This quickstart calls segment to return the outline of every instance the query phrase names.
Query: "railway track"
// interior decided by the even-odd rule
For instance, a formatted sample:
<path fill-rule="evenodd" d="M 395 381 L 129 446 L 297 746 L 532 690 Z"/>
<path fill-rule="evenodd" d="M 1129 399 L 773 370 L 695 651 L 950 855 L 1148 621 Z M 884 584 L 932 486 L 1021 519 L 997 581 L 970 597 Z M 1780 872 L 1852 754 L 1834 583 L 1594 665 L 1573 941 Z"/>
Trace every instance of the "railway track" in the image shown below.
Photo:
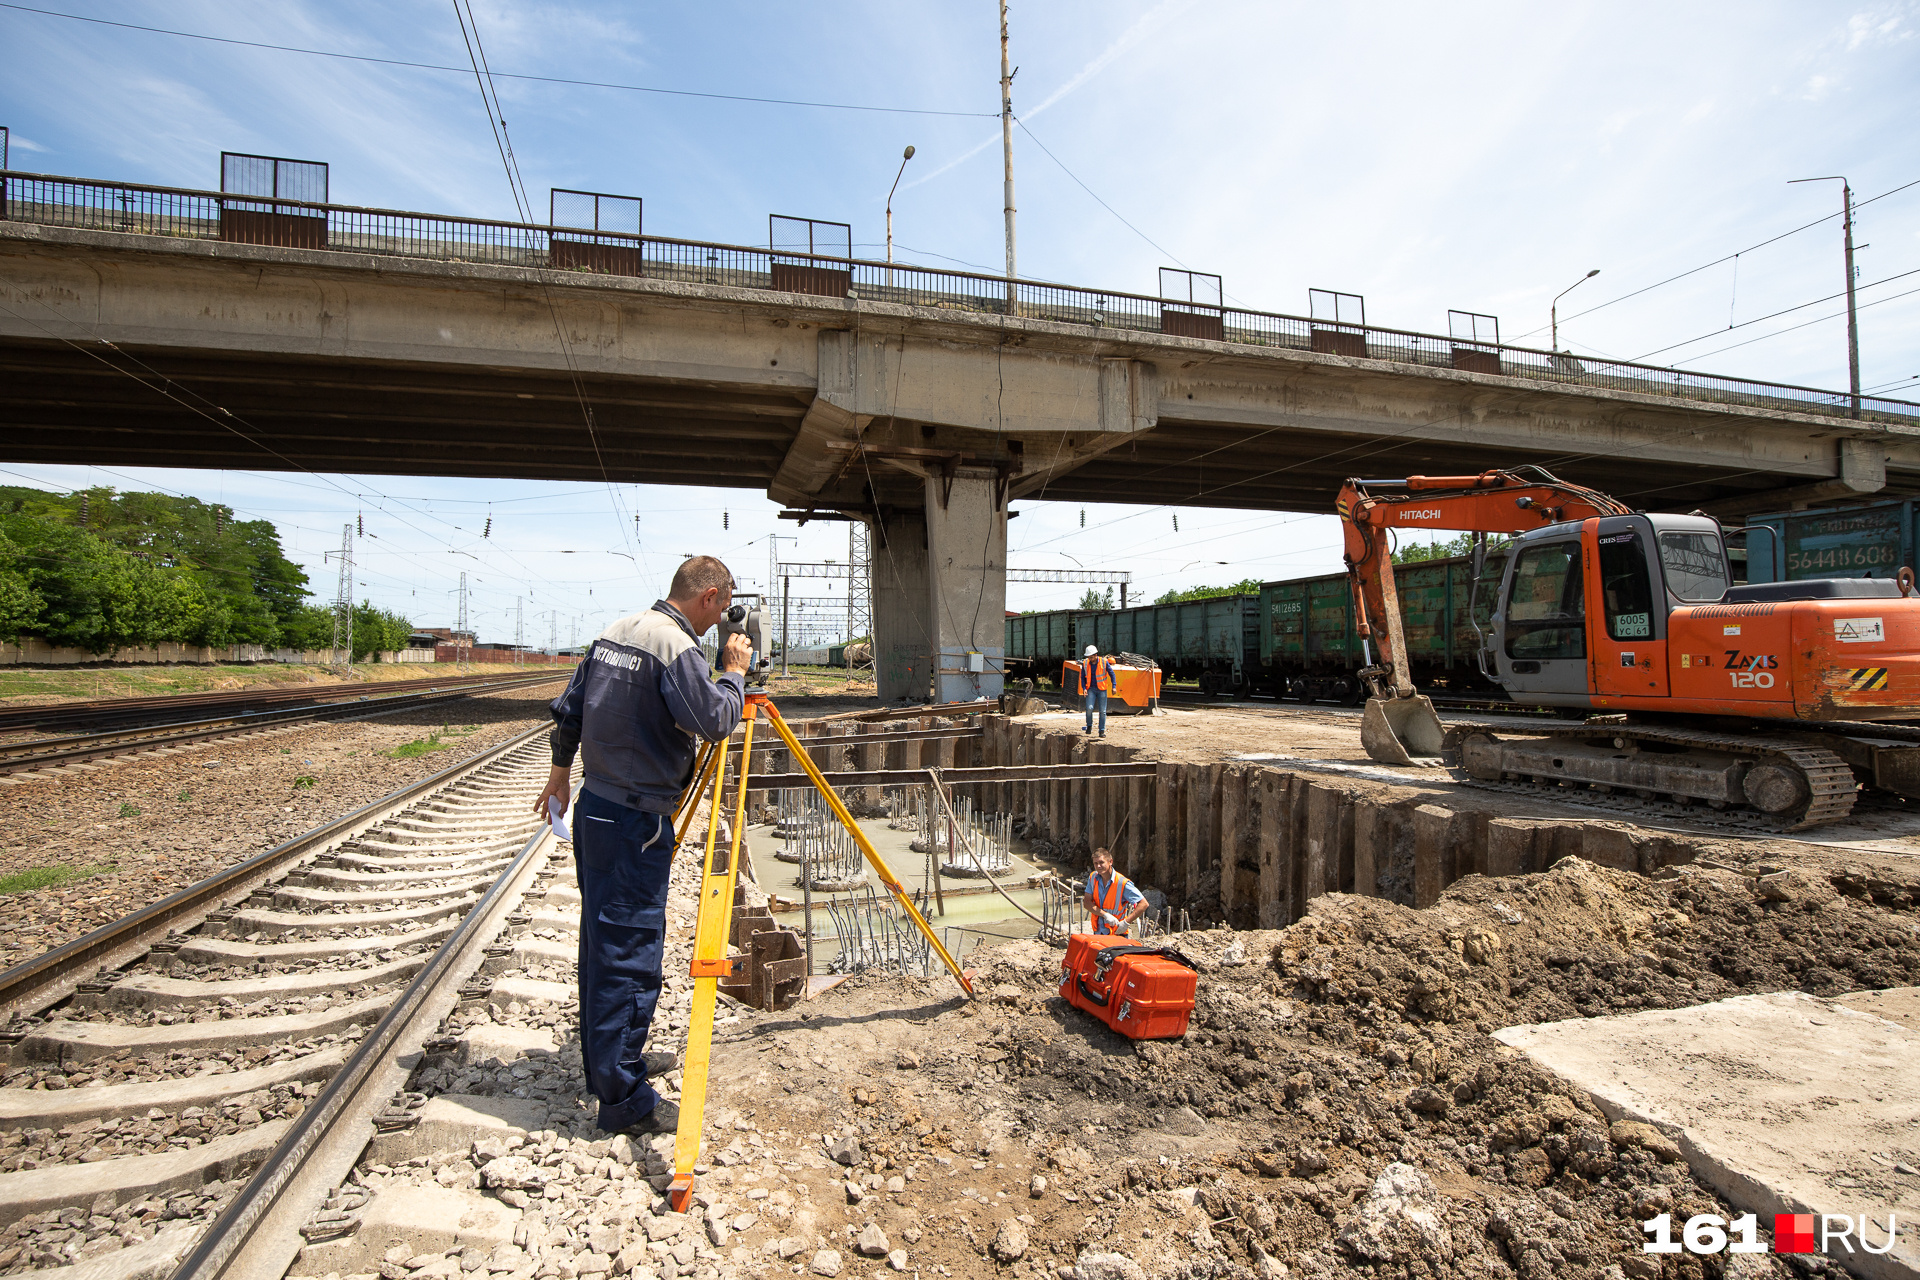
<path fill-rule="evenodd" d="M 419 1095 L 396 1095 L 427 1044 L 463 999 L 490 999 L 470 981 L 491 956 L 512 958 L 516 944 L 498 940 L 541 877 L 570 877 L 570 858 L 531 811 L 547 773 L 546 728 L 527 732 L 0 975 L 5 1071 L 0 1077 L 0 1273 L 15 1274 L 86 1260 L 104 1277 L 167 1274 L 202 1280 L 282 1276 L 306 1242 L 351 1235 L 359 1192 L 340 1189 L 373 1133 L 403 1132 L 418 1121 Z M 565 885 L 553 886 L 559 912 L 543 924 L 568 927 Z"/>
<path fill-rule="evenodd" d="M 207 718 L 215 715 L 371 700 L 399 694 L 484 687 L 499 681 L 538 680 L 539 676 L 489 674 L 476 676 L 442 676 L 403 681 L 228 690 L 137 698 L 112 698 L 19 707 L 0 708 L 0 734 L 32 730 L 52 732 L 134 725 L 155 726 Z M 572 674 L 572 668 L 546 668 L 548 679 L 566 679 Z"/>
<path fill-rule="evenodd" d="M 275 710 L 229 713 L 198 719 L 168 719 L 163 722 L 91 733 L 0 742 L 0 777 L 124 755 L 148 753 L 205 741 L 226 739 L 314 721 L 367 719 L 482 694 L 558 682 L 567 678 L 565 674 L 546 674 L 540 676 L 493 678 L 383 697 Z"/>

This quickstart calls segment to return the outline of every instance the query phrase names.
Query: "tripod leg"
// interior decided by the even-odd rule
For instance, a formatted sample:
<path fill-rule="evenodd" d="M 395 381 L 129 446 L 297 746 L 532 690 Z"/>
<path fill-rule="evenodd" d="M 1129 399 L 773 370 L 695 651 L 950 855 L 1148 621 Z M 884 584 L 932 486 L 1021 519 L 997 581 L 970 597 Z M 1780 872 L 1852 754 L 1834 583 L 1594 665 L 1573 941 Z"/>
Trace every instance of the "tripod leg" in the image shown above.
<path fill-rule="evenodd" d="M 836 817 L 858 846 L 867 862 L 942 960 L 969 998 L 974 995 L 971 983 L 957 963 L 937 938 L 901 883 L 877 852 L 845 806 L 800 744 L 770 699 L 765 707 L 774 727 Z"/>
<path fill-rule="evenodd" d="M 717 836 L 724 786 L 727 742 L 721 742 L 715 772 L 691 970 L 695 982 L 682 1075 L 679 1118 L 674 1149 L 674 1175 L 668 1193 L 674 1210 L 685 1212 L 693 1193 L 695 1165 L 701 1138 L 719 979 L 732 975 L 728 957 L 734 892 L 745 825 L 746 773 L 741 770 L 729 846 L 720 851 Z M 742 759 L 751 759 L 754 717 L 749 706 L 745 727 Z"/>

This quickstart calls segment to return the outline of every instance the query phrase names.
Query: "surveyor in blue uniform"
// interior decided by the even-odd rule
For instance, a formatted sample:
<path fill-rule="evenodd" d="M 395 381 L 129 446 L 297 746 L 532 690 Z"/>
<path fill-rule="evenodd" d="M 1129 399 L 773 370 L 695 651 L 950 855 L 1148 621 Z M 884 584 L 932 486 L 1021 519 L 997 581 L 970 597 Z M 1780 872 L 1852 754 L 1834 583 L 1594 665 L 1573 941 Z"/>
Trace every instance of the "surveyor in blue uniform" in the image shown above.
<path fill-rule="evenodd" d="M 729 736 L 742 717 L 750 645 L 745 634 L 730 635 L 719 653 L 719 677 L 711 675 L 698 638 L 717 624 L 732 602 L 733 576 L 719 559 L 699 555 L 678 567 L 665 600 L 613 623 L 591 644 L 562 695 L 552 703 L 552 772 L 535 808 L 545 817 L 550 796 L 564 812 L 570 798 L 569 774 L 577 750 L 583 754 L 584 781 L 572 824 L 576 870 L 582 899 L 578 969 L 581 1043 L 587 1084 L 599 1101 L 597 1123 L 605 1133 L 670 1133 L 678 1124 L 678 1103 L 662 1099 L 647 1080 L 679 1066 L 677 1053 L 644 1050 L 662 985 L 667 886 L 675 844 L 671 814 L 692 774 L 698 740 L 716 741 Z"/>

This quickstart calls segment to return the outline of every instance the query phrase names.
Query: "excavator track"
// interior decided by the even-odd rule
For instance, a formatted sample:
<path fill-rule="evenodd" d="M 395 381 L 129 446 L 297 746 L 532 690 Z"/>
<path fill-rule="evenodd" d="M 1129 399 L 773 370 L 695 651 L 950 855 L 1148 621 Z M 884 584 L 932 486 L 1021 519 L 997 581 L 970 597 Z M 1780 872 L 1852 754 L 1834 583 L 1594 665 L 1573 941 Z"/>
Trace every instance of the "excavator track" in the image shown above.
<path fill-rule="evenodd" d="M 1446 757 L 1455 779 L 1478 789 L 1539 797 L 1550 792 L 1554 799 L 1629 815 L 1657 813 L 1699 824 L 1748 831 L 1793 832 L 1842 821 L 1851 813 L 1859 790 L 1852 768 L 1834 751 L 1800 742 L 1733 733 L 1630 724 L 1590 724 L 1515 732 L 1502 726 L 1463 724 L 1448 726 Z M 1795 812 L 1775 815 L 1745 805 L 1715 808 L 1702 800 L 1682 802 L 1670 796 L 1649 796 L 1640 788 L 1609 787 L 1549 778 L 1544 785 L 1491 780 L 1473 775 L 1460 762 L 1460 746 L 1472 735 L 1483 732 L 1499 740 L 1503 732 L 1508 740 L 1555 738 L 1586 740 L 1602 736 L 1673 747 L 1718 751 L 1785 766 L 1804 780 L 1810 793 L 1806 804 Z"/>

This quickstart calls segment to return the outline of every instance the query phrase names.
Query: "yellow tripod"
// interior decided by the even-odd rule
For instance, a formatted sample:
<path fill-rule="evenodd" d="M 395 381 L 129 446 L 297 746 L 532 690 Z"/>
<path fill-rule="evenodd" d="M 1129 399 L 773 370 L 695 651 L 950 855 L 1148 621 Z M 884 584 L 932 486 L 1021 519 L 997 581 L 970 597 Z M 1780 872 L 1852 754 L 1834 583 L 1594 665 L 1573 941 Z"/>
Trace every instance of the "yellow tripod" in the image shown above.
<path fill-rule="evenodd" d="M 692 781 L 680 800 L 675 817 L 676 839 L 684 839 L 701 796 L 711 794 L 691 972 L 695 983 L 682 1080 L 670 1202 L 675 1211 L 686 1212 L 694 1189 L 694 1170 L 701 1138 L 719 981 L 732 975 L 733 960 L 729 955 L 733 903 L 746 813 L 747 785 L 756 719 L 763 713 L 874 871 L 970 998 L 974 992 L 970 981 L 914 905 L 906 889 L 876 851 L 764 691 L 748 691 L 744 709 L 744 738 L 729 846 L 722 849 L 718 840 L 719 820 L 730 738 L 702 746 Z"/>

